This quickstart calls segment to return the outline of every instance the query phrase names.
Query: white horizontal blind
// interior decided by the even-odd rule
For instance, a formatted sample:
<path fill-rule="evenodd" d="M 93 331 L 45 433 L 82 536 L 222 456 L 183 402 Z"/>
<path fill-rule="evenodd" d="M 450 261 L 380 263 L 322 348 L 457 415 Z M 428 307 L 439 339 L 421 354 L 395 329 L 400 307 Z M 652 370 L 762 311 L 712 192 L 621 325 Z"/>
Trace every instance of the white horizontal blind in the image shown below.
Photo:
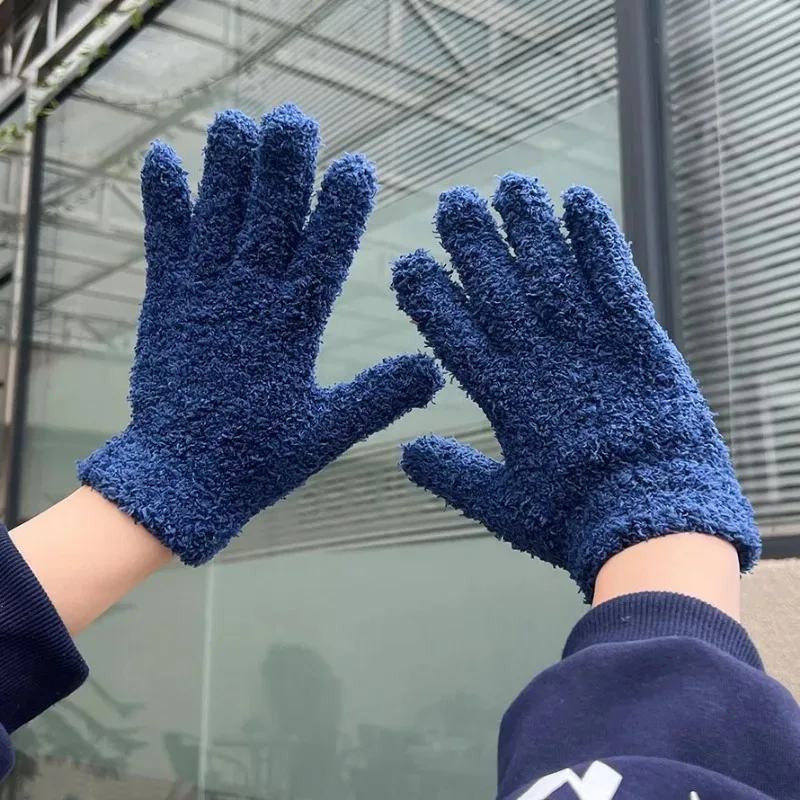
<path fill-rule="evenodd" d="M 800 94 L 797 82 L 800 71 L 800 4 L 785 0 L 666 0 L 668 87 L 671 119 L 683 348 L 730 444 L 739 477 L 756 510 L 765 534 L 794 531 L 800 517 Z"/>
<path fill-rule="evenodd" d="M 532 136 L 616 91 L 616 54 L 614 4 L 611 0 L 373 0 L 364 2 L 324 0 L 293 4 L 241 1 L 241 75 L 237 80 L 237 102 L 253 114 L 269 103 L 292 99 L 321 121 L 327 160 L 346 150 L 365 152 L 378 163 L 382 187 L 379 202 L 382 207 L 420 190 L 488 156 Z M 226 551 L 224 559 L 322 546 L 365 546 L 484 534 L 483 529 L 454 511 L 443 513 L 445 503 L 412 485 L 398 469 L 399 446 L 383 444 L 357 449 L 323 471 L 300 490 L 255 520 L 245 534 Z M 459 438 L 495 457 L 500 455 L 492 433 L 486 426 L 478 430 L 455 431 Z M 536 169 L 535 165 L 521 164 L 520 169 Z"/>
<path fill-rule="evenodd" d="M 456 512 L 444 513 L 444 502 L 412 484 L 399 469 L 400 446 L 361 447 L 344 456 L 314 477 L 302 488 L 255 519 L 239 540 L 233 542 L 220 558 L 225 561 L 258 554 L 270 554 L 315 548 L 321 546 L 354 547 L 374 546 L 484 535 L 484 529 Z M 493 457 L 499 457 L 499 449 L 492 431 L 486 428 L 463 433 L 459 438 Z"/>
<path fill-rule="evenodd" d="M 237 103 L 245 110 L 258 114 L 269 102 L 293 99 L 322 122 L 327 160 L 351 149 L 365 152 L 379 164 L 382 189 L 379 202 L 383 205 L 529 137 L 616 90 L 615 4 L 610 0 L 325 0 L 296 4 L 290 17 L 279 12 L 280 3 L 244 0 L 238 7 L 241 11 L 241 63 L 246 66 L 236 83 Z"/>

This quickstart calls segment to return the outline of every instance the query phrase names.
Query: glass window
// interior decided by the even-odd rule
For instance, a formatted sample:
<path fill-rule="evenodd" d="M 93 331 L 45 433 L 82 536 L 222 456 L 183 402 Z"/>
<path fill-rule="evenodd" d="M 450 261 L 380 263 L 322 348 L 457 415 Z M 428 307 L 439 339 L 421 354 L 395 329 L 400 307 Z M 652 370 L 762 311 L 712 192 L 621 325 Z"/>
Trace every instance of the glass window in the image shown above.
<path fill-rule="evenodd" d="M 11 132 L 23 133 L 25 121 L 24 107 L 20 104 L 0 122 L 0 128 L 8 134 L 0 142 L 0 374 L 6 376 L 8 363 L 8 342 L 10 333 L 14 270 L 22 254 L 18 248 L 20 230 L 24 182 L 23 178 L 24 168 L 23 145 Z M 5 384 L 0 387 L 0 403 L 5 403 Z"/>
<path fill-rule="evenodd" d="M 742 0 L 689 4 L 673 0 L 666 3 L 669 89 L 675 195 L 675 219 L 683 349 L 718 419 L 718 423 L 729 444 L 742 486 L 752 501 L 764 536 L 797 535 L 800 530 L 800 359 L 797 343 L 800 335 L 800 231 L 797 210 L 800 205 L 800 124 L 795 75 L 800 62 L 800 8 L 775 0 L 753 3 Z"/>
<path fill-rule="evenodd" d="M 497 447 L 482 413 L 451 384 L 433 404 L 364 443 L 254 522 L 210 569 L 167 569 L 81 638 L 96 681 L 20 735 L 29 797 L 44 798 L 55 780 L 62 794 L 139 798 L 193 796 L 287 800 L 385 798 L 485 798 L 493 792 L 496 731 L 504 707 L 538 670 L 557 659 L 566 634 L 582 607 L 567 576 L 512 551 L 407 482 L 397 468 L 397 443 L 427 431 L 456 436 L 495 454 Z M 235 105 L 254 115 L 290 99 L 321 121 L 325 145 L 319 169 L 344 151 L 363 151 L 376 160 L 383 189 L 366 237 L 327 331 L 319 363 L 320 381 L 336 382 L 389 355 L 424 347 L 412 324 L 397 310 L 389 286 L 391 260 L 412 247 L 437 248 L 430 224 L 440 190 L 466 182 L 490 194 L 497 175 L 511 169 L 539 175 L 556 195 L 574 181 L 593 185 L 620 209 L 613 2 L 512 0 L 471 4 L 440 0 L 316 0 L 312 2 L 175 0 L 49 118 L 35 341 L 22 507 L 29 517 L 73 488 L 73 462 L 126 424 L 128 374 L 144 277 L 138 173 L 143 151 L 155 136 L 176 147 L 196 183 L 206 127 L 215 110 Z"/>

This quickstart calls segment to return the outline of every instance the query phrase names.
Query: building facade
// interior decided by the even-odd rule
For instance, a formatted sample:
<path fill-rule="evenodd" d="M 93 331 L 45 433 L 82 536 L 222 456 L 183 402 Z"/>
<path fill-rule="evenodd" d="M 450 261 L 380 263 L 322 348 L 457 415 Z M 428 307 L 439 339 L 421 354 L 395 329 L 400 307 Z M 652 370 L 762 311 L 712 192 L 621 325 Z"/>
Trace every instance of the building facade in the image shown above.
<path fill-rule="evenodd" d="M 440 190 L 464 182 L 490 194 L 497 175 L 512 170 L 539 175 L 555 196 L 572 183 L 586 183 L 604 195 L 623 221 L 660 316 L 693 366 L 730 444 L 741 480 L 756 506 L 769 557 L 800 553 L 800 234 L 800 98 L 792 85 L 800 54 L 800 6 L 788 0 L 175 0 L 162 3 L 52 3 L 24 8 L 8 24 L 0 99 L 0 311 L 6 344 L 4 508 L 9 523 L 33 516 L 75 488 L 74 462 L 128 423 L 128 375 L 145 277 L 138 175 L 143 152 L 155 137 L 174 145 L 196 186 L 206 126 L 216 111 L 235 106 L 255 116 L 290 99 L 320 121 L 325 144 L 320 169 L 344 151 L 364 151 L 377 162 L 382 191 L 350 278 L 333 314 L 319 362 L 320 381 L 336 383 L 385 356 L 424 346 L 395 304 L 389 287 L 391 260 L 412 247 L 437 248 L 430 222 Z M 80 645 L 93 670 L 90 684 L 17 735 L 20 760 L 6 795 L 13 798 L 257 798 L 261 800 L 476 800 L 493 796 L 497 726 L 504 708 L 535 673 L 554 661 L 582 606 L 567 576 L 510 550 L 405 482 L 396 467 L 398 443 L 430 430 L 497 451 L 487 421 L 454 384 L 436 402 L 353 450 L 284 502 L 257 518 L 211 566 L 166 569 L 81 636 Z"/>

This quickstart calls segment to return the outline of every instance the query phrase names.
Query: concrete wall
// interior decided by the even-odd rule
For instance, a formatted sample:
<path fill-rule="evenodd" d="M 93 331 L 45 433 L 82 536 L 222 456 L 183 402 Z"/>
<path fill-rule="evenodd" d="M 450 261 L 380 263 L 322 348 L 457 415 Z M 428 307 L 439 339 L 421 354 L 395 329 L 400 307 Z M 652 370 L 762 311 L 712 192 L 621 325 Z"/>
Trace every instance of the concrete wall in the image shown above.
<path fill-rule="evenodd" d="M 800 700 L 800 558 L 776 561 L 762 561 L 753 574 L 743 578 L 743 621 L 759 649 L 769 673 L 779 680 Z"/>

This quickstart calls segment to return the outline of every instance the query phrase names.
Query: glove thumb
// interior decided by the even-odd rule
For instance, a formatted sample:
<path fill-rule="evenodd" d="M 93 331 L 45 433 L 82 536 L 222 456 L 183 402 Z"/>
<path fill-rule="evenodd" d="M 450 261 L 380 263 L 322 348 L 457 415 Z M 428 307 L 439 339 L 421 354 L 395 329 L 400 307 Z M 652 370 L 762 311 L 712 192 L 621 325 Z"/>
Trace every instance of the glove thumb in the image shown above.
<path fill-rule="evenodd" d="M 401 461 L 401 468 L 414 483 L 443 498 L 447 504 L 459 509 L 469 517 L 483 523 L 488 528 L 493 529 L 499 513 L 502 494 L 501 484 L 503 480 L 505 469 L 504 465 L 467 446 L 450 439 L 444 439 L 437 436 L 424 436 L 404 445 Z"/>
<path fill-rule="evenodd" d="M 444 383 L 442 373 L 431 358 L 418 354 L 390 358 L 362 372 L 349 382 L 336 385 L 323 391 L 323 409 L 319 430 L 323 447 L 323 459 L 331 462 L 357 442 L 385 428 L 412 409 L 425 407 Z"/>

